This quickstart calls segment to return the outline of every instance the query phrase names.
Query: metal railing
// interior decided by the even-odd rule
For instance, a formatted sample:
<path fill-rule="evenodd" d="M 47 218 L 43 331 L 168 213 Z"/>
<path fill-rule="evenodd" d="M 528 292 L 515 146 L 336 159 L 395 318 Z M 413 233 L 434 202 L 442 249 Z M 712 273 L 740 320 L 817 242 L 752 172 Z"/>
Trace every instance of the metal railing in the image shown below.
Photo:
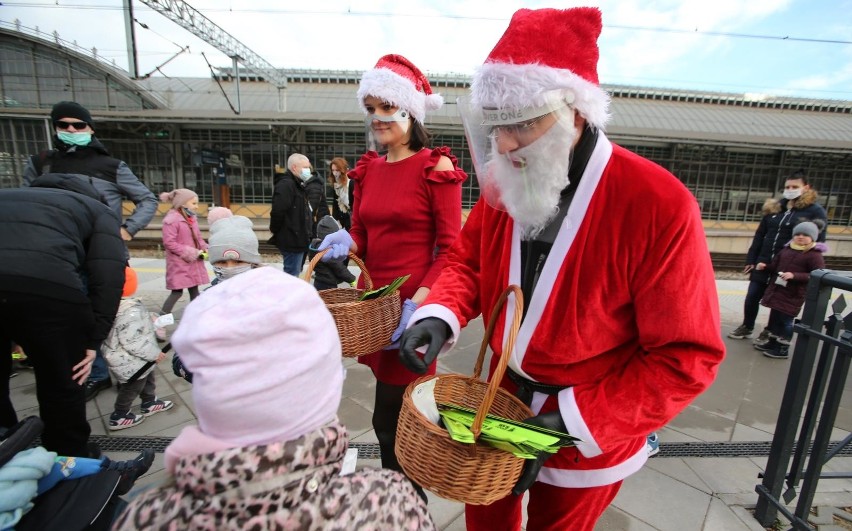
<path fill-rule="evenodd" d="M 772 526 L 779 512 L 791 522 L 794 530 L 814 530 L 807 520 L 813 503 L 818 483 L 822 479 L 852 478 L 852 472 L 822 473 L 823 467 L 852 441 L 852 434 L 829 449 L 831 433 L 837 416 L 852 357 L 852 312 L 843 317 L 847 304 L 843 292 L 831 304 L 835 289 L 852 293 L 852 272 L 836 272 L 828 270 L 818 270 L 811 273 L 802 318 L 793 328 L 797 335 L 787 382 L 762 483 L 756 486 L 758 499 L 754 514 L 762 526 Z M 788 506 L 798 495 L 799 499 L 793 511 Z"/>
<path fill-rule="evenodd" d="M 0 29 L 12 30 L 36 38 L 49 44 L 70 50 L 96 61 L 101 65 L 124 77 L 128 76 L 127 71 L 118 65 L 114 60 L 99 54 L 96 47 L 88 48 L 81 46 L 75 41 L 69 41 L 61 38 L 56 30 L 50 31 L 45 31 L 37 27 L 29 27 L 24 25 L 17 19 L 11 22 L 4 20 L 0 20 Z"/>

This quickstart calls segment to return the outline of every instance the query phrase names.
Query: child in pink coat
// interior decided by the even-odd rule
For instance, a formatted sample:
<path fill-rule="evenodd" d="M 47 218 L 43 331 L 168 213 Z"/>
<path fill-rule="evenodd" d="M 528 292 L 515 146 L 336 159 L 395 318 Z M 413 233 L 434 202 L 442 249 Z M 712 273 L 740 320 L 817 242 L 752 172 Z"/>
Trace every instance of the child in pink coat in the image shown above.
<path fill-rule="evenodd" d="M 162 314 L 171 313 L 174 306 L 182 295 L 184 289 L 188 290 L 191 301 L 199 295 L 199 286 L 209 283 L 209 277 L 205 264 L 207 245 L 202 236 L 197 221 L 198 195 L 191 190 L 180 188 L 160 195 L 160 201 L 171 203 L 173 207 L 166 215 L 163 221 L 163 242 L 166 252 L 166 288 L 172 291 L 162 306 Z"/>

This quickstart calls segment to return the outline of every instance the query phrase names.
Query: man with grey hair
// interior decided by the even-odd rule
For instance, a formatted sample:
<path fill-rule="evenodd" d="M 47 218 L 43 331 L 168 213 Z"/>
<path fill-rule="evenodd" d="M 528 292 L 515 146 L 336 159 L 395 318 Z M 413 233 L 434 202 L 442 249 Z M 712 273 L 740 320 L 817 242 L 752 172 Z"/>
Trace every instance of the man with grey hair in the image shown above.
<path fill-rule="evenodd" d="M 273 184 L 274 188 L 269 230 L 273 234 L 269 241 L 275 245 L 283 255 L 283 270 L 294 276 L 300 275 L 311 236 L 312 221 L 310 205 L 304 183 L 312 177 L 310 160 L 305 156 L 295 152 L 288 158 L 286 170 L 276 164 Z"/>

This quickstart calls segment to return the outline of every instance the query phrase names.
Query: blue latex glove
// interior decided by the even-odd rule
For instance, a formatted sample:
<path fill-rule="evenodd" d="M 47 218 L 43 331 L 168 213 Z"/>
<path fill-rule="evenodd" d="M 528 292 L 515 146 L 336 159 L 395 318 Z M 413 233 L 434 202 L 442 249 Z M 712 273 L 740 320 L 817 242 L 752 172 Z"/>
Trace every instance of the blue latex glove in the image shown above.
<path fill-rule="evenodd" d="M 398 326 L 393 333 L 391 337 L 392 343 L 384 350 L 395 349 L 399 348 L 399 340 L 405 330 L 406 330 L 407 324 L 415 310 L 417 309 L 418 305 L 408 298 L 403 303 L 401 313 L 400 321 Z"/>
<path fill-rule="evenodd" d="M 337 231 L 326 236 L 317 249 L 317 251 L 322 251 L 329 248 L 329 252 L 322 256 L 321 261 L 326 262 L 332 260 L 339 261 L 345 259 L 349 254 L 353 241 L 348 232 L 344 228 Z"/>

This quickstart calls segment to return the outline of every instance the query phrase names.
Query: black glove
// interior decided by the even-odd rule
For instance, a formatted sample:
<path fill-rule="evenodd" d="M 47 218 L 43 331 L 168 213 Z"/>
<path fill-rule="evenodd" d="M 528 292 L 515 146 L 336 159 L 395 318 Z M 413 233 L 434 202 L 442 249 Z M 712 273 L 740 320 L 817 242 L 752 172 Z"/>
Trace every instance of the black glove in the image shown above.
<path fill-rule="evenodd" d="M 399 358 L 401 363 L 412 372 L 419 374 L 424 373 L 437 356 L 451 332 L 450 326 L 444 321 L 435 317 L 428 317 L 421 320 L 403 332 L 399 346 Z M 416 351 L 417 347 L 428 344 L 425 354 L 422 359 Z"/>
<path fill-rule="evenodd" d="M 540 452 L 537 458 L 526 460 L 521 475 L 512 490 L 513 495 L 521 495 L 533 485 L 544 463 L 552 454 L 545 452 Z M 556 410 L 525 419 L 523 422 L 529 424 L 541 427 L 562 433 L 567 433 L 567 428 L 565 425 L 560 412 Z"/>

